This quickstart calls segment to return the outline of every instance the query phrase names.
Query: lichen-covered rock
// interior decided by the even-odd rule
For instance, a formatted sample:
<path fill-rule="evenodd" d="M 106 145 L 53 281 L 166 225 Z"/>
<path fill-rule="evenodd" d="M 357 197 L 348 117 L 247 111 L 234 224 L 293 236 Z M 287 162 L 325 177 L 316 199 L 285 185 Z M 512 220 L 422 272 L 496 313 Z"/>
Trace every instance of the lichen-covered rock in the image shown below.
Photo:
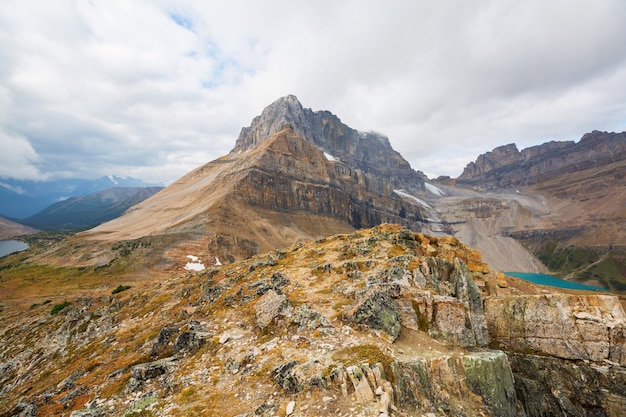
<path fill-rule="evenodd" d="M 373 329 L 382 331 L 385 334 L 379 333 L 380 336 L 387 339 L 392 342 L 397 338 L 400 332 L 401 324 L 401 314 L 399 304 L 390 296 L 389 291 L 379 288 L 375 288 L 367 293 L 365 296 L 355 302 L 344 314 L 345 318 L 350 321 L 368 326 Z"/>
<path fill-rule="evenodd" d="M 176 358 L 172 357 L 161 359 L 153 362 L 145 363 L 133 366 L 131 373 L 131 377 L 126 387 L 126 392 L 134 392 L 141 388 L 144 382 L 146 381 L 165 374 L 171 370 L 175 365 Z"/>
<path fill-rule="evenodd" d="M 347 374 L 355 390 L 355 394 L 356 400 L 359 404 L 366 404 L 372 402 L 374 399 L 374 394 L 372 390 L 365 374 L 361 368 L 357 366 L 350 366 L 346 368 Z"/>
<path fill-rule="evenodd" d="M 199 349 L 202 345 L 205 342 L 206 338 L 203 333 L 199 332 L 191 331 L 180 332 L 174 343 L 174 353 L 177 353 L 183 350 L 194 351 Z"/>
<path fill-rule="evenodd" d="M 294 369 L 297 364 L 297 361 L 291 361 L 287 363 L 276 367 L 273 371 L 273 378 L 277 385 L 284 389 L 287 393 L 297 393 L 301 391 L 304 386 L 298 379 L 296 375 L 294 375 Z"/>
<path fill-rule="evenodd" d="M 156 361 L 147 363 L 145 363 L 133 366 L 131 374 L 132 377 L 140 381 L 145 381 L 166 373 L 168 371 L 174 366 L 176 359 L 172 357 L 167 358 Z"/>
<path fill-rule="evenodd" d="M 173 336 L 178 333 L 179 329 L 176 327 L 166 326 L 161 329 L 158 334 L 156 342 L 152 346 L 150 355 L 154 357 L 160 356 L 164 352 L 167 350 L 168 343 Z"/>
<path fill-rule="evenodd" d="M 545 356 L 525 354 L 509 354 L 510 365 L 514 375 L 516 393 L 527 417 L 560 416 L 569 416 L 592 417 L 597 416 L 618 417 L 623 416 L 626 409 L 626 372 L 623 367 L 612 366 L 603 364 L 587 364 Z"/>
<path fill-rule="evenodd" d="M 306 304 L 302 304 L 295 309 L 291 321 L 298 326 L 300 331 L 305 329 L 312 330 L 320 328 L 327 328 L 329 333 L 335 331 L 328 319 L 316 311 L 309 308 Z"/>
<path fill-rule="evenodd" d="M 481 396 L 483 401 L 489 408 L 493 414 L 502 417 L 516 417 L 516 404 L 517 400 L 514 385 L 513 376 L 509 364 L 507 355 L 503 352 L 493 351 L 488 352 L 478 352 L 466 355 L 462 358 L 462 362 L 466 377 L 465 383 L 473 393 Z"/>
<path fill-rule="evenodd" d="M 448 410 L 446 415 L 473 416 L 483 415 L 504 416 L 517 416 L 516 408 L 517 402 L 511 370 L 508 363 L 506 354 L 500 351 L 484 351 L 465 356 L 441 356 L 429 358 L 417 357 L 408 362 L 397 361 L 391 364 L 395 382 L 394 392 L 397 404 L 404 409 L 414 408 L 422 413 L 426 413 L 439 409 Z"/>
<path fill-rule="evenodd" d="M 465 347 L 478 346 L 486 346 L 489 341 L 487 326 L 484 314 L 482 298 L 469 270 L 465 264 L 456 257 L 452 263 L 443 259 L 427 257 L 421 264 L 419 270 L 414 271 L 414 283 L 416 276 L 419 283 L 417 287 L 421 290 L 411 292 L 411 302 L 415 311 L 418 330 L 427 331 L 432 337 L 445 340 Z M 410 319 L 408 324 L 412 325 Z"/>
<path fill-rule="evenodd" d="M 293 308 L 285 294 L 279 294 L 273 290 L 269 290 L 255 303 L 256 318 L 256 322 L 259 327 L 263 328 L 268 326 L 276 318 L 281 315 L 286 316 L 290 315 Z"/>

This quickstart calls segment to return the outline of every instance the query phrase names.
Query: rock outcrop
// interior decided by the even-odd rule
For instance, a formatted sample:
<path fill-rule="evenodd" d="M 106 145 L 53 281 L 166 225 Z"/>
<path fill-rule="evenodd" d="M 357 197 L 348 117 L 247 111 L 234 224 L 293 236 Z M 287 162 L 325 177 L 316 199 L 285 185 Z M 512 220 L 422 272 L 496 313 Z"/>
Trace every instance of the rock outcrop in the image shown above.
<path fill-rule="evenodd" d="M 607 361 L 626 366 L 626 315 L 617 297 L 608 295 L 587 295 L 545 294 L 532 296 L 525 295 L 496 298 L 488 298 L 485 302 L 485 309 L 491 340 L 501 349 L 518 352 L 537 352 L 565 359 L 586 360 L 597 362 Z"/>
<path fill-rule="evenodd" d="M 564 415 L 571 416 L 620 416 L 626 408 L 626 367 L 626 315 L 617 297 L 608 295 L 541 294 L 498 297 L 490 297 L 485 300 L 485 312 L 493 348 L 501 348 L 507 352 L 515 382 L 515 389 L 526 416 Z"/>
<path fill-rule="evenodd" d="M 517 416 L 517 399 L 513 381 L 513 377 L 506 353 L 499 351 L 485 351 L 458 357 L 452 356 L 445 356 L 429 359 L 423 358 L 408 362 L 397 362 L 392 365 L 396 384 L 395 394 L 399 403 L 415 407 L 419 410 L 432 409 L 446 410 L 446 415 L 474 415 L 477 411 L 471 410 L 471 401 L 463 401 L 463 398 L 472 398 L 485 406 L 488 415 L 511 417 Z"/>

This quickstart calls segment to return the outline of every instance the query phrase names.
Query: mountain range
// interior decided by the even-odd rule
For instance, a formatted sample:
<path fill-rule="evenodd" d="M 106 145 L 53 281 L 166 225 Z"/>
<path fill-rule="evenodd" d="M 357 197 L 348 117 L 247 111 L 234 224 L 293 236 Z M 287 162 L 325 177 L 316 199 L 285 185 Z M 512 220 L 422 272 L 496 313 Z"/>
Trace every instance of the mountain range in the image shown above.
<path fill-rule="evenodd" d="M 78 197 L 71 197 L 65 200 L 52 204 L 41 211 L 20 221 L 23 224 L 38 229 L 50 231 L 76 231 L 91 228 L 118 217 L 131 207 L 160 191 L 164 187 L 115 187 Z"/>
<path fill-rule="evenodd" d="M 207 262 L 212 263 L 217 259 L 227 262 L 303 241 L 385 223 L 396 223 L 424 233 L 453 235 L 481 251 L 486 262 L 495 270 L 548 273 L 619 291 L 626 289 L 624 183 L 624 152 L 625 134 L 594 132 L 587 134 L 578 142 L 552 142 L 519 151 L 514 144 L 497 148 L 469 163 L 460 178 L 431 180 L 411 167 L 382 134 L 353 130 L 328 111 L 314 111 L 304 108 L 295 96 L 286 96 L 271 104 L 247 127 L 243 128 L 230 153 L 191 172 L 121 216 L 75 237 L 76 248 L 86 244 L 93 246 L 91 258 L 65 245 L 59 252 L 64 259 L 73 259 L 83 265 L 107 265 L 119 257 L 112 248 L 120 241 L 148 242 L 160 259 L 156 264 L 165 269 L 177 267 L 186 254 L 202 252 Z"/>
<path fill-rule="evenodd" d="M 623 134 L 591 132 L 578 142 L 552 142 L 519 151 L 514 144 L 496 148 L 469 164 L 461 177 L 431 180 L 410 166 L 383 135 L 351 129 L 330 112 L 305 109 L 293 95 L 273 102 L 240 133 L 231 152 L 196 169 L 114 218 L 92 229 L 60 238 L 52 233 L 29 236 L 30 249 L 0 258 L 0 416 L 265 416 L 469 416 L 539 417 L 544 416 L 618 417 L 626 408 L 626 296 L 542 286 L 506 275 L 503 271 L 552 272 L 619 292 L 624 281 L 624 181 Z M 67 202 L 74 207 L 87 207 L 94 195 Z M 101 202 L 109 191 L 96 194 Z"/>
<path fill-rule="evenodd" d="M 626 291 L 626 180 L 626 132 L 616 133 L 594 131 L 584 135 L 579 142 L 550 142 L 520 151 L 512 144 L 497 148 L 481 156 L 467 166 L 455 183 L 481 193 L 481 199 L 469 201 L 477 208 L 478 218 L 465 223 L 466 227 L 461 233 L 470 234 L 482 229 L 490 234 L 514 239 L 534 254 L 554 274 L 576 280 L 596 283 L 616 291 Z M 486 241 L 481 235 L 463 240 L 480 248 Z M 502 199 L 493 197 L 508 193 L 506 209 L 501 206 Z"/>
<path fill-rule="evenodd" d="M 20 180 L 9 178 L 0 179 L 0 217 L 18 220 L 34 215 L 52 204 L 74 197 L 84 196 L 115 187 L 151 187 L 157 185 L 146 183 L 140 180 L 129 177 L 121 177 L 110 175 L 93 180 L 79 179 L 66 179 L 46 181 Z"/>

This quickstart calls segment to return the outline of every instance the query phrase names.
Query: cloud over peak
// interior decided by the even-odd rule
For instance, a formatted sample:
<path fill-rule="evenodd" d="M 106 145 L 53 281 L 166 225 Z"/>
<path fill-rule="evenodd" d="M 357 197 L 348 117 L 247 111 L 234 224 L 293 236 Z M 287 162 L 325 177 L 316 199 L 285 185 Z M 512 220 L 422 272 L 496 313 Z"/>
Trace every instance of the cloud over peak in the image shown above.
<path fill-rule="evenodd" d="M 432 175 L 459 175 L 464 165 L 484 151 L 516 140 L 520 148 L 551 139 L 577 139 L 588 130 L 626 130 L 626 45 L 626 5 L 619 0 L 602 2 L 482 1 L 472 3 L 415 1 L 271 2 L 132 1 L 48 2 L 10 0 L 0 4 L 0 128 L 3 152 L 19 163 L 3 163 L 0 177 L 38 178 L 59 176 L 96 177 L 110 173 L 168 183 L 192 169 L 231 150 L 240 128 L 277 98 L 293 92 L 307 108 L 330 110 L 355 129 L 382 131 L 414 167 Z"/>

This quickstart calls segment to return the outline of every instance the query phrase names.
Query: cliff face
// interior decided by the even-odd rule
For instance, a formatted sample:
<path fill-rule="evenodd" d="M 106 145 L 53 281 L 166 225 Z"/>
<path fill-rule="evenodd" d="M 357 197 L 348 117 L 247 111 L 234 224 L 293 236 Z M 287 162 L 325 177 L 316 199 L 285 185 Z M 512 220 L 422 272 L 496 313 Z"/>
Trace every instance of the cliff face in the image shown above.
<path fill-rule="evenodd" d="M 562 142 L 553 141 L 519 151 L 514 143 L 496 148 L 492 151 L 479 156 L 476 161 L 468 164 L 461 175 L 457 180 L 458 184 L 474 186 L 487 190 L 528 186 L 561 175 L 595 167 L 603 166 L 626 158 L 626 132 L 618 133 L 611 133 L 595 131 L 584 135 L 578 143 L 572 141 Z"/>
<path fill-rule="evenodd" d="M 366 173 L 387 178 L 395 182 L 398 188 L 408 188 L 424 190 L 424 175 L 411 169 L 409 163 L 397 152 L 392 148 L 387 137 L 373 132 L 361 132 L 344 125 L 339 118 L 328 111 L 313 112 L 310 108 L 304 108 L 295 96 L 290 95 L 279 99 L 264 109 L 261 115 L 254 118 L 250 126 L 243 128 L 231 153 L 243 152 L 254 147 L 289 125 L 304 139 L 345 164 Z"/>
<path fill-rule="evenodd" d="M 511 368 L 515 378 L 515 389 L 527 416 L 560 415 L 577 416 L 619 416 L 626 408 L 626 399 L 624 395 L 626 384 L 626 315 L 616 296 L 593 295 L 543 294 L 494 297 L 485 299 L 485 312 L 492 346 L 508 351 Z"/>

